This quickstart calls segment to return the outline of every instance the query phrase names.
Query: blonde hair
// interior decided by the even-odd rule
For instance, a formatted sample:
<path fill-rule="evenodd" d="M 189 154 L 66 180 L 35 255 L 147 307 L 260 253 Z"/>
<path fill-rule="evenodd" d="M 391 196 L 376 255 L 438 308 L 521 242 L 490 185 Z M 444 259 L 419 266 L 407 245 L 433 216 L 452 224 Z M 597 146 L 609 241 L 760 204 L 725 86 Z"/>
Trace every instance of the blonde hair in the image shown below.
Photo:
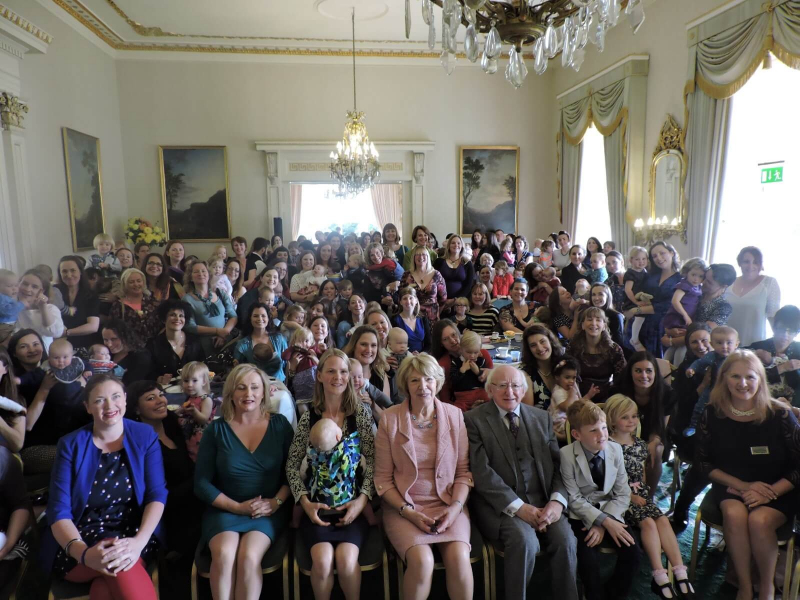
<path fill-rule="evenodd" d="M 120 276 L 120 293 L 123 298 L 125 296 L 128 283 L 128 281 L 132 275 L 137 274 L 141 276 L 143 281 L 143 295 L 148 297 L 151 293 L 147 286 L 147 279 L 145 274 L 139 269 L 134 267 L 130 267 L 123 272 Z"/>
<path fill-rule="evenodd" d="M 395 375 L 395 382 L 398 390 L 401 395 L 409 399 L 409 403 L 411 403 L 409 396 L 408 385 L 408 380 L 412 371 L 415 371 L 420 374 L 427 377 L 433 377 L 437 383 L 436 393 L 440 393 L 445 381 L 445 374 L 443 369 L 433 357 L 426 353 L 421 353 L 417 355 L 410 355 L 403 361 Z"/>
<path fill-rule="evenodd" d="M 269 393 L 269 382 L 265 373 L 256 366 L 252 364 L 245 363 L 237 366 L 227 375 L 223 389 L 223 396 L 221 410 L 223 419 L 227 422 L 231 421 L 235 415 L 235 410 L 233 402 L 233 396 L 236 389 L 245 377 L 254 372 L 258 374 L 262 382 L 263 388 L 263 394 L 259 408 L 262 418 L 273 411 L 270 410 Z"/>
<path fill-rule="evenodd" d="M 606 421 L 606 415 L 601 408 L 591 401 L 579 400 L 574 402 L 567 410 L 567 418 L 572 429 L 577 430 L 584 426 L 593 425 L 601 421 Z"/>
<path fill-rule="evenodd" d="M 379 249 L 382 255 L 385 257 L 385 252 L 384 248 L 382 244 L 375 242 L 371 242 L 373 243 L 368 244 L 364 252 L 365 254 L 365 262 L 369 265 L 373 264 L 370 256 L 370 252 L 375 249 Z"/>
<path fill-rule="evenodd" d="M 394 327 L 389 330 L 387 337 L 388 340 L 393 340 L 397 341 L 398 337 L 402 340 L 406 341 L 408 340 L 408 336 L 407 332 L 403 329 L 398 327 Z"/>
<path fill-rule="evenodd" d="M 185 381 L 190 377 L 198 375 L 202 376 L 204 380 L 203 392 L 206 394 L 210 394 L 210 371 L 205 363 L 198 361 L 191 361 L 183 366 L 181 370 L 181 382 Z"/>
<path fill-rule="evenodd" d="M 473 302 L 472 297 L 474 290 L 478 287 L 482 287 L 485 296 L 484 304 L 480 307 L 485 309 L 489 308 L 492 304 L 492 300 L 489 292 L 487 287 L 481 282 L 476 282 L 470 290 L 469 299 L 469 305 L 470 309 L 473 308 Z"/>
<path fill-rule="evenodd" d="M 491 254 L 487 253 L 482 254 L 479 260 L 480 267 L 487 266 L 492 267 L 495 261 Z"/>
<path fill-rule="evenodd" d="M 641 253 L 646 255 L 644 256 L 648 256 L 648 252 L 644 247 L 638 246 L 631 246 L 629 250 L 627 258 L 630 261 L 636 256 Z"/>
<path fill-rule="evenodd" d="M 603 266 L 605 263 L 606 256 L 604 253 L 600 252 L 596 252 L 591 255 L 590 260 L 598 259 L 602 259 L 603 261 Z"/>
<path fill-rule="evenodd" d="M 362 325 L 356 328 L 343 350 L 347 357 L 352 357 L 357 343 L 363 335 L 368 334 L 375 335 L 379 351 L 381 342 L 380 336 L 375 328 L 369 325 Z M 386 353 L 378 351 L 373 362 L 370 366 L 371 370 L 383 378 L 389 369 L 386 359 Z"/>
<path fill-rule="evenodd" d="M 711 392 L 709 405 L 713 407 L 718 416 L 724 416 L 725 411 L 731 413 L 731 395 L 727 382 L 727 376 L 730 370 L 738 363 L 743 362 L 758 375 L 758 388 L 754 396 L 755 404 L 754 408 L 756 418 L 754 422 L 759 424 L 764 422 L 767 418 L 773 416 L 780 408 L 787 409 L 787 407 L 771 397 L 767 382 L 765 368 L 754 352 L 747 350 L 736 350 L 729 355 L 720 368 L 717 377 L 716 382 Z"/>
<path fill-rule="evenodd" d="M 448 260 L 451 254 L 450 247 L 451 242 L 456 239 L 461 240 L 461 250 L 457 257 L 458 260 L 460 260 L 464 257 L 467 246 L 464 242 L 460 235 L 454 234 L 446 240 L 445 247 L 445 256 Z"/>
<path fill-rule="evenodd" d="M 352 258 L 359 267 L 364 266 L 366 262 L 364 256 L 360 253 L 353 253 L 348 255 L 347 260 L 348 264 Z"/>
<path fill-rule="evenodd" d="M 288 307 L 285 312 L 284 317 L 284 322 L 297 315 L 302 314 L 304 315 L 303 323 L 305 321 L 305 317 L 306 311 L 304 307 L 299 304 L 295 304 Z M 296 322 L 295 320 L 291 322 Z"/>
<path fill-rule="evenodd" d="M 420 305 L 418 299 L 417 293 L 415 289 L 411 287 L 406 287 L 401 289 L 399 295 L 400 302 L 404 296 L 410 295 L 417 299 L 417 304 L 413 312 L 412 311 L 413 316 L 418 317 L 420 310 Z"/>
<path fill-rule="evenodd" d="M 737 330 L 732 327 L 724 325 L 722 325 L 712 329 L 710 337 L 712 338 L 716 335 L 735 335 L 737 340 L 739 339 L 739 335 Z"/>
<path fill-rule="evenodd" d="M 298 345 L 303 342 L 307 340 L 309 336 L 314 337 L 311 331 L 305 327 L 301 326 L 294 329 L 290 341 L 291 346 Z"/>
<path fill-rule="evenodd" d="M 454 306 L 465 306 L 469 309 L 469 300 L 465 297 L 459 297 L 455 299 Z"/>
<path fill-rule="evenodd" d="M 97 250 L 100 243 L 104 242 L 111 244 L 113 250 L 114 243 L 114 239 L 110 234 L 104 233 L 99 233 L 94 237 L 93 242 L 93 247 Z"/>
<path fill-rule="evenodd" d="M 342 350 L 335 348 L 331 348 L 324 353 L 320 359 L 317 368 L 317 376 L 312 397 L 311 406 L 321 416 L 325 409 L 325 400 L 324 387 L 319 378 L 323 372 L 325 363 L 330 359 L 334 357 L 341 359 L 347 365 L 348 371 L 348 379 L 345 390 L 342 395 L 341 402 L 341 408 L 345 416 L 349 416 L 355 414 L 359 408 L 360 402 L 356 394 L 351 380 L 349 376 L 350 366 L 350 359 Z"/>
<path fill-rule="evenodd" d="M 622 394 L 615 394 L 606 400 L 604 409 L 610 429 L 613 429 L 617 420 L 632 410 L 638 414 L 638 407 L 634 401 L 629 397 Z"/>
<path fill-rule="evenodd" d="M 228 256 L 227 247 L 223 245 L 217 245 L 212 249 L 211 256 L 211 257 L 222 256 L 222 255 L 219 250 L 223 250 L 225 254 L 225 258 L 229 257 Z"/>
<path fill-rule="evenodd" d="M 223 264 L 223 275 L 224 273 L 225 261 L 218 255 L 211 255 L 211 257 L 206 261 L 209 268 L 209 272 L 211 276 L 211 271 L 213 267 L 217 264 Z"/>
<path fill-rule="evenodd" d="M 462 335 L 460 343 L 460 346 L 462 350 L 472 351 L 479 350 L 482 344 L 480 336 L 476 333 L 470 330 L 466 330 Z"/>
<path fill-rule="evenodd" d="M 417 246 L 411 251 L 412 257 L 412 265 L 410 271 L 413 272 L 418 270 L 415 258 L 416 256 L 424 253 L 426 255 L 428 268 L 422 272 L 428 273 L 434 270 L 433 266 L 431 262 L 430 255 L 428 249 L 424 246 Z"/>

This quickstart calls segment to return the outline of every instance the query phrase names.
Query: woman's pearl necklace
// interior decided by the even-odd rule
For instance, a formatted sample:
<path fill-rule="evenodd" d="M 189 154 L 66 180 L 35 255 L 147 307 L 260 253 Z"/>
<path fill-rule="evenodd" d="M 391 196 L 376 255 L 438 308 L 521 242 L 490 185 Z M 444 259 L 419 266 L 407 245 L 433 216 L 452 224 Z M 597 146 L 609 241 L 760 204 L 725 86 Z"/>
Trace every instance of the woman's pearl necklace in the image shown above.
<path fill-rule="evenodd" d="M 420 429 L 430 429 L 434 427 L 434 423 L 437 419 L 437 415 L 438 414 L 434 413 L 432 420 L 426 424 L 424 423 L 417 423 L 417 416 L 412 413 L 411 418 L 415 425 Z"/>

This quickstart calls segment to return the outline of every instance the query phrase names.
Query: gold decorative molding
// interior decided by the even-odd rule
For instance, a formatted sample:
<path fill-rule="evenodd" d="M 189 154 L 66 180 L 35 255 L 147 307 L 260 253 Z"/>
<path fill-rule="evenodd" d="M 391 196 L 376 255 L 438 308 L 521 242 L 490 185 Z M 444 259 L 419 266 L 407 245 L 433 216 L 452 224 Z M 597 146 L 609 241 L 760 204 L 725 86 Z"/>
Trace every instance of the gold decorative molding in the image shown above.
<path fill-rule="evenodd" d="M 53 37 L 9 8 L 1 4 L 0 5 L 0 17 L 10 22 L 48 45 L 52 43 Z"/>
<path fill-rule="evenodd" d="M 229 44 L 131 42 L 122 38 L 79 0 L 51 0 L 110 47 L 120 51 L 177 52 L 211 54 L 313 57 L 333 57 L 352 58 L 352 48 L 312 48 L 279 46 L 240 46 Z M 348 41 L 336 39 L 263 37 L 193 35 L 167 32 L 158 27 L 143 25 L 131 19 L 111 1 L 107 0 L 112 8 L 140 35 L 150 37 L 164 36 L 185 39 L 213 39 L 273 42 L 297 42 L 338 43 Z M 438 59 L 441 54 L 429 50 L 425 42 L 390 41 L 382 40 L 366 40 L 358 43 L 386 44 L 391 43 L 416 45 L 420 49 L 356 49 L 356 56 L 361 58 L 420 59 Z M 463 60 L 467 57 L 463 52 L 456 55 Z"/>
<path fill-rule="evenodd" d="M 289 163 L 289 172 L 329 172 L 331 167 L 331 162 L 317 163 Z M 404 171 L 404 164 L 401 162 L 395 162 L 391 163 L 381 163 L 381 172 L 400 172 Z"/>
<path fill-rule="evenodd" d="M 654 152 L 654 156 L 665 150 L 673 149 L 684 153 L 684 133 L 682 129 L 677 123 L 672 115 L 669 113 L 660 133 L 659 141 Z"/>
<path fill-rule="evenodd" d="M 3 129 L 10 130 L 12 126 L 24 129 L 22 123 L 24 119 L 24 114 L 27 114 L 29 110 L 28 105 L 20 101 L 18 97 L 3 91 L 0 95 L 0 119 Z"/>

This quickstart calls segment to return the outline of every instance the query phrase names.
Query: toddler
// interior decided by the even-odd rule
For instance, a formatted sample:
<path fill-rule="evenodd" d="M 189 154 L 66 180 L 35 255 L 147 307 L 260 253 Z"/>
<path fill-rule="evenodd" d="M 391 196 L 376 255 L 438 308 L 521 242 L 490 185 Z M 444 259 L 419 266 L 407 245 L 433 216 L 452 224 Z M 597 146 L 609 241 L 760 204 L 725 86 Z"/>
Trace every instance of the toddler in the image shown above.
<path fill-rule="evenodd" d="M 647 277 L 646 267 L 648 259 L 647 251 L 643 247 L 634 246 L 630 249 L 628 258 L 630 266 L 626 271 L 623 278 L 626 300 L 622 310 L 626 311 L 632 308 L 645 306 L 649 305 L 652 296 L 643 292 L 645 281 Z M 641 316 L 635 316 L 632 324 L 631 335 L 631 344 L 637 352 L 646 350 L 639 340 L 639 335 L 645 318 Z"/>
<path fill-rule="evenodd" d="M 409 354 L 408 349 L 408 333 L 403 329 L 398 327 L 394 327 L 389 331 L 387 344 L 390 352 L 397 362 L 398 367 Z"/>
<path fill-rule="evenodd" d="M 338 523 L 344 514 L 342 506 L 356 497 L 358 493 L 357 472 L 362 460 L 360 435 L 354 415 L 348 416 L 346 422 L 348 434 L 344 434 L 341 428 L 332 419 L 317 417 L 314 412 L 310 421 L 309 444 L 306 454 L 309 476 L 309 500 L 324 504 L 330 509 L 319 511 L 319 517 L 323 520 L 334 524 Z M 372 509 L 368 503 L 362 512 L 368 524 L 378 524 Z"/>
<path fill-rule="evenodd" d="M 603 243 L 603 253 L 607 255 L 607 254 L 616 249 L 616 245 L 615 242 L 611 241 L 607 241 Z"/>
<path fill-rule="evenodd" d="M 315 374 L 319 359 L 312 332 L 304 327 L 298 327 L 293 332 L 289 342 L 289 346 L 282 354 L 281 358 L 286 363 L 289 376 L 293 378 L 292 386 L 298 411 L 302 414 L 308 409 L 307 405 L 311 402 L 313 394 L 316 377 L 308 377 L 307 370 Z M 292 370 L 290 363 L 294 359 L 298 362 Z"/>
<path fill-rule="evenodd" d="M 538 276 L 534 277 L 539 281 L 534 289 L 531 291 L 530 300 L 543 305 L 549 304 L 548 303 L 551 292 L 561 285 L 561 281 L 556 275 L 555 267 L 549 266 L 540 270 Z"/>
<path fill-rule="evenodd" d="M 702 291 L 701 286 L 708 268 L 707 264 L 702 258 L 693 258 L 686 261 L 681 269 L 682 280 L 675 287 L 670 307 L 662 322 L 664 329 L 683 328 L 691 324 L 699 304 Z"/>
<path fill-rule="evenodd" d="M 114 245 L 114 241 L 111 235 L 103 233 L 96 235 L 93 241 L 93 246 L 97 252 L 91 255 L 87 261 L 85 268 L 94 268 L 98 269 L 102 277 L 108 277 L 120 273 L 121 266 L 119 261 L 113 252 Z"/>
<path fill-rule="evenodd" d="M 524 279 L 524 266 L 519 264 L 515 266 L 515 267 L 513 275 L 515 280 L 518 279 Z"/>
<path fill-rule="evenodd" d="M 571 310 L 575 310 L 582 307 L 588 306 L 590 302 L 590 296 L 591 284 L 586 279 L 582 278 L 576 281 L 575 286 L 575 291 L 572 297 L 573 299 L 570 305 Z"/>
<path fill-rule="evenodd" d="M 350 254 L 347 259 L 347 265 L 343 272 L 343 277 L 351 282 L 351 294 L 354 292 L 359 293 L 363 293 L 365 286 L 365 281 L 368 277 L 367 271 L 364 265 L 364 259 L 362 254 Z"/>
<path fill-rule="evenodd" d="M 19 280 L 15 273 L 6 269 L 0 269 L 0 344 L 3 344 L 11 335 L 14 331 L 16 322 L 19 314 L 25 309 L 25 305 L 17 300 L 18 286 Z"/>
<path fill-rule="evenodd" d="M 501 247 L 502 258 L 507 264 L 514 264 L 514 259 L 513 244 L 512 239 L 507 237 L 500 245 Z"/>
<path fill-rule="evenodd" d="M 453 319 L 460 333 L 464 333 L 468 329 L 472 328 L 472 318 L 467 314 L 469 310 L 469 300 L 464 297 L 455 298 L 455 303 L 453 308 L 455 315 Z"/>
<path fill-rule="evenodd" d="M 88 380 L 92 375 L 111 372 L 114 375 L 121 378 L 125 374 L 125 369 L 112 361 L 109 349 L 104 344 L 95 344 L 90 347 L 89 351 L 90 355 L 83 376 Z"/>
<path fill-rule="evenodd" d="M 495 274 L 493 282 L 492 296 L 495 298 L 508 298 L 509 296 L 511 286 L 513 285 L 514 279 L 513 275 L 508 272 L 509 268 L 508 263 L 504 260 L 498 260 L 495 264 Z"/>
<path fill-rule="evenodd" d="M 549 268 L 552 264 L 553 256 L 554 242 L 550 239 L 546 239 L 542 241 L 541 248 L 541 252 L 538 258 L 539 264 L 545 269 Z"/>
<path fill-rule="evenodd" d="M 209 260 L 208 267 L 211 277 L 209 284 L 210 289 L 222 289 L 229 297 L 233 297 L 233 287 L 230 281 L 225 275 L 225 262 L 221 257 L 213 256 Z"/>
<path fill-rule="evenodd" d="M 267 306 L 269 313 L 269 320 L 267 328 L 268 332 L 273 333 L 278 331 L 281 325 L 281 322 L 279 318 L 279 310 L 275 305 L 277 296 L 275 292 L 268 287 L 264 287 L 259 290 L 259 303 L 262 303 Z"/>
<path fill-rule="evenodd" d="M 354 291 L 354 287 L 353 282 L 347 279 L 341 279 L 336 285 L 339 297 L 336 299 L 335 308 L 336 320 L 338 321 L 343 314 L 347 314 L 349 301 Z"/>
<path fill-rule="evenodd" d="M 704 409 L 710 398 L 711 391 L 715 384 L 719 368 L 728 356 L 739 347 L 738 333 L 734 328 L 727 326 L 719 326 L 711 331 L 711 344 L 713 351 L 694 361 L 686 371 L 687 378 L 692 379 L 698 374 L 701 379 L 710 368 L 709 382 L 701 394 L 694 407 L 689 426 L 683 431 L 683 435 L 687 437 L 693 436 L 696 432 L 696 428 Z"/>
<path fill-rule="evenodd" d="M 608 274 L 605 266 L 606 256 L 601 252 L 597 252 L 591 255 L 590 262 L 591 269 L 587 276 L 588 280 L 590 284 L 599 283 L 604 283 L 608 277 Z"/>
<path fill-rule="evenodd" d="M 647 443 L 636 435 L 639 424 L 638 407 L 632 399 L 621 394 L 615 394 L 608 399 L 604 407 L 611 439 L 620 444 L 629 486 L 631 490 L 630 505 L 624 515 L 625 522 L 630 527 L 637 527 L 641 530 L 642 546 L 651 564 L 652 572 L 651 591 L 660 597 L 694 597 L 694 590 L 688 580 L 687 569 L 684 565 L 676 537 L 667 518 L 653 502 L 650 488 L 644 477 L 644 466 L 649 457 Z M 667 570 L 663 568 L 661 555 L 662 549 L 667 556 L 667 560 L 672 567 L 680 593 L 678 596 L 670 583 Z"/>
<path fill-rule="evenodd" d="M 306 315 L 305 310 L 300 304 L 294 304 L 286 309 L 283 320 L 280 327 L 280 331 L 284 336 L 289 341 L 294 331 L 298 328 L 303 327 Z"/>
<path fill-rule="evenodd" d="M 183 366 L 180 373 L 182 389 L 186 399 L 178 413 L 179 421 L 183 431 L 188 453 L 192 460 L 196 461 L 199 446 L 203 431 L 214 416 L 215 408 L 210 389 L 210 373 L 208 368 L 204 363 L 197 361 L 192 361 Z"/>
<path fill-rule="evenodd" d="M 55 378 L 58 381 L 65 384 L 71 384 L 78 381 L 82 387 L 84 383 L 82 379 L 85 368 L 82 360 L 78 357 L 74 356 L 74 349 L 71 343 L 64 338 L 60 338 L 53 341 L 48 351 L 48 361 L 44 367 L 44 371 L 49 371 Z"/>
<path fill-rule="evenodd" d="M 374 421 L 373 433 L 377 433 L 377 424 L 382 414 L 383 410 L 393 405 L 391 399 L 381 390 L 363 378 L 363 366 L 354 358 L 349 359 L 350 369 L 350 378 L 353 384 L 357 396 L 360 401 L 369 407 L 372 412 Z"/>
<path fill-rule="evenodd" d="M 552 418 L 554 431 L 558 440 L 565 442 L 566 438 L 565 424 L 567 419 L 566 412 L 573 403 L 580 398 L 578 383 L 580 368 L 579 363 L 571 357 L 567 357 L 560 361 L 553 370 L 553 374 L 556 384 L 552 392 L 548 411 Z M 593 384 L 589 391 L 582 399 L 589 401 L 601 390 Z"/>
<path fill-rule="evenodd" d="M 455 400 L 454 404 L 464 412 L 476 405 L 488 400 L 484 382 L 480 380 L 487 366 L 487 361 L 481 353 L 481 337 L 473 331 L 466 331 L 461 338 L 460 349 L 460 357 L 453 359 L 451 363 L 451 373 L 452 389 Z"/>
<path fill-rule="evenodd" d="M 494 263 L 494 259 L 490 253 L 486 252 L 480 256 L 479 263 L 481 267 L 486 266 L 493 267 Z"/>

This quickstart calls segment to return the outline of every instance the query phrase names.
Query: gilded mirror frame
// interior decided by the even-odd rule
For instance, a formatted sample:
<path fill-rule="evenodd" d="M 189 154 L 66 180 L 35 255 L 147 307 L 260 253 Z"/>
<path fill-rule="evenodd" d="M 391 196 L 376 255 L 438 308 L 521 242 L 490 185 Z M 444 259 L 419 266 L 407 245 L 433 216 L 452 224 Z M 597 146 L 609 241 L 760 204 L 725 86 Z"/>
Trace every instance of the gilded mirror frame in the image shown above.
<path fill-rule="evenodd" d="M 662 230 L 668 235 L 679 235 L 685 244 L 687 240 L 688 201 L 685 192 L 685 186 L 687 171 L 687 165 L 685 149 L 685 133 L 672 116 L 668 114 L 665 122 L 661 130 L 658 144 L 654 152 L 651 164 L 649 193 L 650 197 L 650 214 L 651 218 L 657 218 L 656 211 L 656 169 L 658 161 L 668 155 L 678 156 L 681 165 L 679 197 L 678 201 L 679 205 L 678 215 L 669 215 L 670 217 L 679 216 L 681 221 L 678 227 L 665 226 Z"/>

